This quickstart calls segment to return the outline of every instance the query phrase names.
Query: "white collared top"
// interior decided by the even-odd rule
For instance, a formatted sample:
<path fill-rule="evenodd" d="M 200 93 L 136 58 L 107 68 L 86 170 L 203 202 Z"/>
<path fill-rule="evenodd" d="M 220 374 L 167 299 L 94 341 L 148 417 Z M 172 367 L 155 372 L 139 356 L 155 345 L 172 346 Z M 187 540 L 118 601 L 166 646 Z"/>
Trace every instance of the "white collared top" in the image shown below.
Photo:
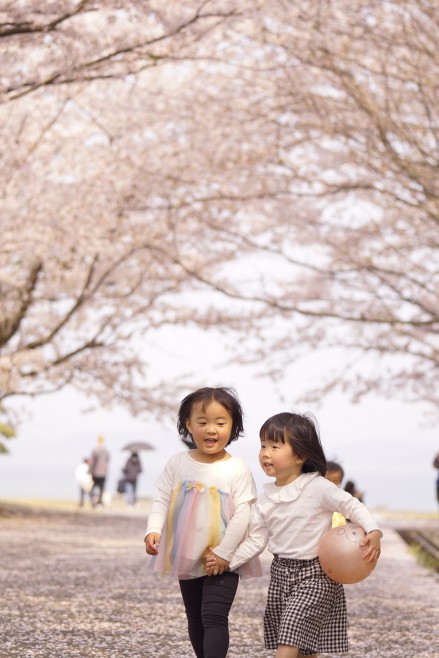
<path fill-rule="evenodd" d="M 264 484 L 264 491 L 253 506 L 248 537 L 236 550 L 230 563 L 230 569 L 235 569 L 251 558 L 260 554 L 267 546 L 269 551 L 280 557 L 294 559 L 312 559 L 317 557 L 320 538 L 331 526 L 332 515 L 334 511 L 340 512 L 347 518 L 361 526 L 367 533 L 373 530 L 379 530 L 378 525 L 364 504 L 316 472 L 301 474 L 296 480 L 286 486 L 278 486 L 273 483 Z M 214 549 L 216 553 L 222 557 L 221 552 Z"/>

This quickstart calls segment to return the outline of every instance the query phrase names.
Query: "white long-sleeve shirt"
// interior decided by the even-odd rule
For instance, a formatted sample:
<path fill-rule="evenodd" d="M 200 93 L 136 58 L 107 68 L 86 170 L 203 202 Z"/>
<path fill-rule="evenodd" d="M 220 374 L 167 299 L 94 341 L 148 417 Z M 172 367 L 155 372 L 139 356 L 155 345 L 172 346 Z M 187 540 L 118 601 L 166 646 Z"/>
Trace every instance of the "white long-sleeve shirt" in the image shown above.
<path fill-rule="evenodd" d="M 273 483 L 266 484 L 263 492 L 258 498 L 252 510 L 248 538 L 237 548 L 230 562 L 230 569 L 234 570 L 247 561 L 258 555 L 267 547 L 270 552 L 282 558 L 299 559 L 312 559 L 317 557 L 319 541 L 324 533 L 331 528 L 332 513 L 336 510 L 362 527 L 367 533 L 373 530 L 379 530 L 378 525 L 364 504 L 317 473 L 313 472 L 300 475 L 294 482 L 284 486 L 277 486 Z M 213 549 L 215 553 L 228 561 L 228 557 L 218 548 Z"/>
<path fill-rule="evenodd" d="M 211 463 L 197 462 L 189 451 L 175 455 L 169 460 L 156 482 L 157 492 L 147 524 L 146 535 L 154 532 L 161 535 L 160 552 L 163 556 L 166 552 L 165 543 L 172 542 L 173 546 L 185 544 L 195 565 L 191 571 L 192 576 L 203 575 L 204 571 L 197 572 L 202 555 L 209 545 L 210 529 L 213 524 L 221 528 L 218 545 L 226 560 L 230 560 L 239 543 L 243 538 L 248 527 L 251 506 L 256 498 L 256 489 L 252 475 L 246 463 L 240 457 L 232 456 L 227 460 Z M 219 501 L 217 506 L 213 501 L 212 495 Z M 172 538 L 166 530 L 172 529 Z M 162 568 L 158 559 L 157 570 Z M 163 571 L 167 569 L 169 565 L 163 565 Z M 180 564 L 174 568 L 178 571 Z M 180 491 L 186 492 L 179 496 Z M 186 563 L 189 558 L 185 555 Z"/>

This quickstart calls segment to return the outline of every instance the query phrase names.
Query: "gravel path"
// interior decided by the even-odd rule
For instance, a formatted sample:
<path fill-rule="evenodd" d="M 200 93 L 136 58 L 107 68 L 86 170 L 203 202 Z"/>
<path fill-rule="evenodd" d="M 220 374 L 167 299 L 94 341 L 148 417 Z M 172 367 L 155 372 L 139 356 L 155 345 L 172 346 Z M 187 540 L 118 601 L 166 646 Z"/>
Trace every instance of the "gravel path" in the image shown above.
<path fill-rule="evenodd" d="M 144 515 L 137 512 L 118 514 L 105 511 L 57 512 L 24 510 L 0 516 L 1 575 L 0 580 L 0 658 L 194 658 L 186 634 L 186 624 L 178 587 L 174 580 L 147 573 L 143 541 Z M 350 624 L 351 658 L 382 656 L 389 658 L 425 657 L 439 658 L 439 576 L 420 567 L 395 531 L 383 523 L 385 534 L 382 557 L 374 573 L 362 583 L 346 586 Z M 273 653 L 264 650 L 262 639 L 262 618 L 268 579 L 266 575 L 262 578 L 241 582 L 231 615 L 231 639 L 230 658 L 272 658 Z M 267 553 L 262 561 L 267 575 L 270 560 Z"/>

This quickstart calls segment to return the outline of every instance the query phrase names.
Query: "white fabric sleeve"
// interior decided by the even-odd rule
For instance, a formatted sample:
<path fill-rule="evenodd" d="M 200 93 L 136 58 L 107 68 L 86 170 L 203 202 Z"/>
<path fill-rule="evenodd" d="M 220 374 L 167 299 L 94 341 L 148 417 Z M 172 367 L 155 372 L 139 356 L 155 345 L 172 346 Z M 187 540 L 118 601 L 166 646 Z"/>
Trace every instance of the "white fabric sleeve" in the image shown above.
<path fill-rule="evenodd" d="M 249 535 L 242 544 L 240 544 L 234 553 L 230 562 L 229 568 L 233 571 L 246 562 L 262 553 L 268 544 L 269 534 L 264 520 L 258 509 L 257 503 L 252 509 L 250 525 L 249 526 Z"/>
<path fill-rule="evenodd" d="M 232 496 L 234 501 L 235 507 L 245 502 L 250 502 L 252 503 L 256 501 L 256 487 L 253 476 L 247 464 L 241 460 L 240 460 L 238 468 L 235 475 L 235 480 L 232 492 Z"/>
<path fill-rule="evenodd" d="M 171 498 L 171 492 L 169 492 L 159 489 L 154 500 L 151 511 L 148 516 L 147 525 L 145 535 L 152 533 L 152 532 L 161 534 L 163 529 Z"/>
<path fill-rule="evenodd" d="M 216 555 L 228 561 L 229 561 L 240 542 L 245 535 L 249 522 L 251 510 L 251 506 L 256 499 L 256 488 L 253 476 L 250 470 L 243 460 L 237 461 L 238 467 L 234 480 L 234 484 L 232 494 L 235 505 L 235 510 L 233 515 L 227 526 L 223 537 L 219 545 L 213 549 Z"/>
<path fill-rule="evenodd" d="M 332 487 L 329 491 L 331 499 L 328 507 L 334 511 L 341 512 L 344 516 L 360 526 L 364 529 L 366 533 L 376 530 L 380 532 L 381 536 L 383 535 L 377 523 L 365 505 L 359 501 L 359 500 L 343 490 L 335 487 L 335 492 Z"/>
<path fill-rule="evenodd" d="M 224 537 L 218 546 L 213 548 L 214 553 L 225 560 L 230 561 L 231 558 L 239 543 L 242 539 L 248 527 L 250 516 L 251 506 L 251 502 L 245 502 L 239 505 L 238 505 L 225 531 Z"/>
<path fill-rule="evenodd" d="M 151 511 L 148 516 L 146 534 L 153 532 L 162 533 L 166 517 L 170 503 L 174 486 L 174 471 L 173 464 L 176 459 L 172 458 L 167 463 L 165 467 L 155 483 L 157 491 L 152 507 Z"/>

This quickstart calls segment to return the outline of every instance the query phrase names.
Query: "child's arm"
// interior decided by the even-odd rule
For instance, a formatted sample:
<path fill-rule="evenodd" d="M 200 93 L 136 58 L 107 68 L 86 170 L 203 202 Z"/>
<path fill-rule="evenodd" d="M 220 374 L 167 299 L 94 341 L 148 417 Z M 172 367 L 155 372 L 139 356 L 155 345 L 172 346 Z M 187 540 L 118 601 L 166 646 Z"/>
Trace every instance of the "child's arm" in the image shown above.
<path fill-rule="evenodd" d="M 365 546 L 363 557 L 368 563 L 372 563 L 377 561 L 380 555 L 381 550 L 380 548 L 381 532 L 378 530 L 373 530 L 367 534 L 360 544 L 362 547 Z"/>
<path fill-rule="evenodd" d="M 161 533 L 169 506 L 171 495 L 170 491 L 158 490 L 150 512 L 148 515 L 147 524 L 145 535 L 146 535 L 152 532 L 156 532 Z"/>
<path fill-rule="evenodd" d="M 232 517 L 229 522 L 225 530 L 224 535 L 219 545 L 212 549 L 215 551 L 216 555 L 222 558 L 226 561 L 229 561 L 240 542 L 244 536 L 249 524 L 251 508 L 251 501 L 247 501 L 237 506 Z"/>
<path fill-rule="evenodd" d="M 146 553 L 150 555 L 157 555 L 163 526 L 165 522 L 167 512 L 171 496 L 170 492 L 159 489 L 156 494 L 156 498 L 153 503 L 151 511 L 148 516 L 147 527 L 145 533 L 144 541 L 146 548 Z"/>
<path fill-rule="evenodd" d="M 268 543 L 269 535 L 263 518 L 259 511 L 257 503 L 252 508 L 251 520 L 249 527 L 249 535 L 238 547 L 229 561 L 225 561 L 232 571 L 236 569 L 246 562 L 262 553 Z M 211 552 L 206 559 L 206 565 L 209 574 L 209 568 L 214 571 L 216 563 L 214 559 L 223 558 L 223 556 L 218 553 L 219 547 L 211 549 Z M 222 562 L 220 566 L 225 566 Z"/>
<path fill-rule="evenodd" d="M 247 464 L 242 459 L 235 459 L 231 466 L 232 470 L 231 475 L 231 488 L 230 493 L 233 500 L 234 510 L 221 539 L 218 545 L 214 547 L 215 553 L 225 561 L 229 561 L 237 547 L 246 535 L 249 524 L 252 505 L 256 500 L 256 486 L 251 472 Z"/>
<path fill-rule="evenodd" d="M 324 479 L 323 480 L 325 487 L 325 500 L 327 509 L 342 513 L 348 519 L 362 527 L 368 535 L 374 530 L 381 538 L 382 534 L 375 519 L 364 504 L 347 492 L 333 486 Z"/>

